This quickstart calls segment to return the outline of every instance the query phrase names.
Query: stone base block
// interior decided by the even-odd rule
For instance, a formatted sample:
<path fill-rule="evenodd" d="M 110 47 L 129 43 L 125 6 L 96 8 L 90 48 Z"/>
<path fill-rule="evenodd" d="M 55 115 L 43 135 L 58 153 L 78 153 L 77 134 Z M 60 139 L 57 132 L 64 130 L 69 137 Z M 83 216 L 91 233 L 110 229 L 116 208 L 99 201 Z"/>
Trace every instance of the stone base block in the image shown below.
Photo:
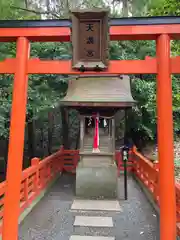
<path fill-rule="evenodd" d="M 76 195 L 77 197 L 93 199 L 112 199 L 117 198 L 117 187 L 118 181 L 117 172 L 117 168 L 115 165 L 103 166 L 96 167 L 84 166 L 80 163 L 78 164 L 76 171 Z"/>

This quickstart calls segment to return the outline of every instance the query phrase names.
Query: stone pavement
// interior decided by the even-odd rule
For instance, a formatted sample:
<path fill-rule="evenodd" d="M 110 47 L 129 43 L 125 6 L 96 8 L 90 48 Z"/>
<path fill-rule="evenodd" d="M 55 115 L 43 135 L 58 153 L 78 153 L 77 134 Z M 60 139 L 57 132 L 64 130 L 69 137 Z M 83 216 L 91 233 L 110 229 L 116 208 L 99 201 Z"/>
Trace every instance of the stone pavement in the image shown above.
<path fill-rule="evenodd" d="M 123 200 L 123 179 L 119 179 L 119 201 L 94 200 L 83 200 L 75 199 L 74 195 L 75 187 L 75 176 L 68 174 L 64 174 L 60 178 L 47 194 L 34 208 L 21 224 L 19 228 L 19 240 L 159 240 L 159 234 L 158 217 L 135 181 L 131 178 L 129 178 L 128 183 L 129 199 L 126 201 Z"/>

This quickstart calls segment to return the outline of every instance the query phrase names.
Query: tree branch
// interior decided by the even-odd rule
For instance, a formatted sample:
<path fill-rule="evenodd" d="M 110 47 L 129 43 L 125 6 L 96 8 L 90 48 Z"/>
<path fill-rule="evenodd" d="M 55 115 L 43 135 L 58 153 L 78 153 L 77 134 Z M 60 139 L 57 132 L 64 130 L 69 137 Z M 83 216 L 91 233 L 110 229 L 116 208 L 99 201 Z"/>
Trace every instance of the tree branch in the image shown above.
<path fill-rule="evenodd" d="M 20 10 L 29 12 L 41 15 L 45 15 L 45 14 L 54 16 L 54 17 L 58 18 L 61 17 L 57 14 L 53 13 L 50 11 L 38 11 L 31 9 L 23 8 L 21 7 L 11 6 L 11 8 Z"/>

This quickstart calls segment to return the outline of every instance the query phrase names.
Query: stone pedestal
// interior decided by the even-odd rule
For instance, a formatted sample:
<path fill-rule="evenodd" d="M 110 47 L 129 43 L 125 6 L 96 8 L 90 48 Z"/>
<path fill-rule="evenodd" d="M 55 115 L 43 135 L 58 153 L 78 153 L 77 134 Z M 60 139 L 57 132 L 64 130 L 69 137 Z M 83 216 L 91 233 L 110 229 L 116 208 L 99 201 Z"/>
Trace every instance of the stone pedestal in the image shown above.
<path fill-rule="evenodd" d="M 83 161 L 78 164 L 76 171 L 76 195 L 77 197 L 93 199 L 104 199 L 102 198 L 110 199 L 117 198 L 117 168 L 115 164 L 106 164 L 108 163 L 100 164 L 88 164 L 83 164 Z"/>

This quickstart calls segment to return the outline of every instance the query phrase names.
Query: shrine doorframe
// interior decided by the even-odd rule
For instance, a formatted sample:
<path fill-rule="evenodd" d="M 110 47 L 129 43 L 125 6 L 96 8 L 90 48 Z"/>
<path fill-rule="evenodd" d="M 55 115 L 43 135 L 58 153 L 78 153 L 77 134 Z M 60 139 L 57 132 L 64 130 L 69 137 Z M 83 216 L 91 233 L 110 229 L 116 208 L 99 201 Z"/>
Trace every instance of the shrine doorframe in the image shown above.
<path fill-rule="evenodd" d="M 117 40 L 156 40 L 156 58 L 150 58 L 148 57 L 144 60 L 128 60 L 110 61 L 108 70 L 100 73 L 105 74 L 157 74 L 157 109 L 159 161 L 160 170 L 159 173 L 159 192 L 160 214 L 160 240 L 176 240 L 176 200 L 174 170 L 173 137 L 172 97 L 172 91 L 171 74 L 180 73 L 180 57 L 170 58 L 170 39 L 180 39 L 180 18 L 156 18 L 110 19 L 110 38 L 112 41 Z M 7 169 L 7 178 L 4 208 L 3 227 L 2 240 L 18 240 L 18 226 L 20 195 L 20 189 L 22 169 L 24 142 L 24 136 L 26 112 L 28 81 L 28 74 L 81 74 L 83 73 L 71 69 L 71 61 L 54 60 L 46 61 L 30 58 L 30 41 L 42 41 L 46 42 L 51 41 L 65 42 L 70 41 L 71 32 L 70 29 L 70 21 L 66 20 L 51 20 L 47 21 L 0 21 L 0 42 L 16 42 L 17 46 L 16 53 L 16 58 L 10 59 L 0 62 L 0 73 L 7 73 L 14 74 L 13 97 L 11 115 L 10 134 Z M 96 74 L 92 72 L 85 72 L 84 74 Z"/>

